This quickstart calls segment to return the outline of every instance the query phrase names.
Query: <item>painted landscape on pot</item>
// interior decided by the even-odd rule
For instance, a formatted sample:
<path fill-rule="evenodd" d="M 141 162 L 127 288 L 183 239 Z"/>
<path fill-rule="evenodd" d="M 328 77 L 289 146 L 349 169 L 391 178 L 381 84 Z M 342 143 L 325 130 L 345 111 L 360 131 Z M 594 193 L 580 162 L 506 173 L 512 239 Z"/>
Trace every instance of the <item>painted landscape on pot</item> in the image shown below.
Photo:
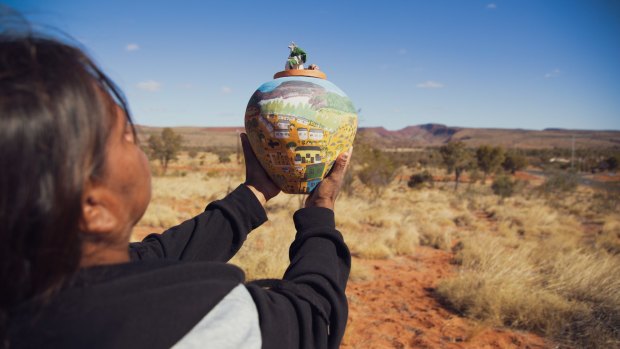
<path fill-rule="evenodd" d="M 245 118 L 245 127 L 253 149 L 261 163 L 284 192 L 291 193 L 306 193 L 311 191 L 329 171 L 338 155 L 348 149 L 352 144 L 357 128 L 357 117 L 354 106 L 347 96 L 337 87 L 328 81 L 316 78 L 296 77 L 287 77 L 273 80 L 260 86 L 252 96 L 247 106 Z"/>

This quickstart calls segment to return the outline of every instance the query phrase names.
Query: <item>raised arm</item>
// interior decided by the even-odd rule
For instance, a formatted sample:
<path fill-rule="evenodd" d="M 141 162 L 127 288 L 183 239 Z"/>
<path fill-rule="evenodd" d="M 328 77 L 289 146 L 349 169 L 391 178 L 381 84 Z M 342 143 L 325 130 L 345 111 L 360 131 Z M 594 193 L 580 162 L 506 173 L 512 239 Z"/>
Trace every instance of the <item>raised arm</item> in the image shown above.
<path fill-rule="evenodd" d="M 258 280 L 247 285 L 258 310 L 263 348 L 338 348 L 344 334 L 348 313 L 348 307 L 345 291 L 351 263 L 350 254 L 341 234 L 335 228 L 334 203 L 348 164 L 349 152 L 338 159 L 331 174 L 320 185 L 306 201 L 306 208 L 297 211 L 294 216 L 297 235 L 290 248 L 290 264 L 282 280 Z"/>
<path fill-rule="evenodd" d="M 215 201 L 208 205 L 204 212 L 160 234 L 152 234 L 146 237 L 142 242 L 130 244 L 130 254 L 132 259 L 138 259 L 142 260 L 163 258 L 180 260 L 227 261 L 239 250 L 250 231 L 261 225 L 267 218 L 264 208 L 254 194 L 247 186 L 242 184 L 222 200 Z"/>
<path fill-rule="evenodd" d="M 273 183 L 256 158 L 250 146 L 246 134 L 240 134 L 243 147 L 246 167 L 246 181 L 225 198 L 209 204 L 204 212 L 193 218 L 160 234 L 152 234 L 146 237 L 142 242 L 130 244 L 130 255 L 132 259 L 155 259 L 164 258 L 181 260 L 226 261 L 233 257 L 242 245 L 250 231 L 256 228 L 267 220 L 264 204 L 279 193 L 280 189 Z"/>

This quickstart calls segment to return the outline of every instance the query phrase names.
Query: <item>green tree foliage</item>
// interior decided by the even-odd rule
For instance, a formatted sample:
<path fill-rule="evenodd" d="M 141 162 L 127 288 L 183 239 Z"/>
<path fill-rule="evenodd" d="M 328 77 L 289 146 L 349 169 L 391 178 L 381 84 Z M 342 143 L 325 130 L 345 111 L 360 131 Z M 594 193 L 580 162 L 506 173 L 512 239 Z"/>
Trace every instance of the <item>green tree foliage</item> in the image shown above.
<path fill-rule="evenodd" d="M 341 96 L 333 92 L 329 92 L 323 96 L 329 106 L 334 109 L 340 110 L 345 112 L 356 113 L 355 107 L 352 103 L 349 98 Z"/>
<path fill-rule="evenodd" d="M 527 159 L 525 156 L 514 150 L 510 150 L 505 154 L 505 158 L 501 165 L 505 171 L 510 171 L 511 174 L 515 174 L 516 171 L 525 168 L 528 164 Z"/>
<path fill-rule="evenodd" d="M 159 160 L 163 170 L 164 175 L 167 170 L 169 162 L 177 159 L 177 155 L 181 148 L 183 140 L 182 136 L 176 133 L 170 128 L 164 128 L 161 133 L 161 135 L 151 135 L 148 140 L 151 156 Z"/>
<path fill-rule="evenodd" d="M 359 143 L 354 146 L 355 148 L 351 166 L 359 168 L 356 174 L 360 181 L 369 188 L 374 195 L 381 196 L 394 177 L 395 173 L 395 165 L 387 155 L 382 151 L 364 143 Z"/>
<path fill-rule="evenodd" d="M 496 177 L 493 182 L 491 186 L 493 193 L 499 196 L 503 199 L 509 197 L 514 193 L 515 189 L 516 182 L 512 180 L 509 176 L 505 175 L 501 175 Z"/>
<path fill-rule="evenodd" d="M 498 170 L 500 166 L 503 162 L 505 158 L 504 151 L 501 147 L 493 147 L 489 145 L 482 145 L 476 149 L 476 156 L 477 164 L 478 168 L 482 171 L 483 175 L 482 181 L 483 185 L 486 181 L 486 177 L 491 173 L 493 173 Z"/>
<path fill-rule="evenodd" d="M 271 114 L 294 115 L 308 118 L 312 118 L 316 115 L 317 111 L 310 106 L 305 104 L 297 104 L 285 103 L 281 100 L 277 100 L 275 101 L 270 101 L 262 105 L 262 111 Z"/>
<path fill-rule="evenodd" d="M 464 143 L 456 141 L 458 142 L 450 142 L 440 148 L 440 153 L 442 157 L 444 166 L 445 166 L 449 174 L 454 173 L 455 175 L 455 185 L 454 190 L 457 190 L 461 174 L 472 166 L 473 161 L 471 153 L 466 148 Z"/>

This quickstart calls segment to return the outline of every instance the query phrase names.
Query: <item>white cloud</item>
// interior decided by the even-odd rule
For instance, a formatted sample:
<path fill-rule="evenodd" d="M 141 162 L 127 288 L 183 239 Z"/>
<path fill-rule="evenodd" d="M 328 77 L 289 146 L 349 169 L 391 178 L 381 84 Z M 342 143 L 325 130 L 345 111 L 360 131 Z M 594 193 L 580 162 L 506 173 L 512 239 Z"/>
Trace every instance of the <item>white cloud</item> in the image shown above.
<path fill-rule="evenodd" d="M 494 3 L 489 3 L 486 7 L 489 9 L 496 9 L 497 7 L 498 6 Z"/>
<path fill-rule="evenodd" d="M 225 94 L 229 94 L 233 92 L 232 88 L 228 86 L 222 86 L 220 90 L 221 92 L 221 93 Z"/>
<path fill-rule="evenodd" d="M 138 45 L 134 43 L 130 43 L 125 46 L 125 50 L 129 52 L 136 51 L 140 49 L 139 45 Z"/>
<path fill-rule="evenodd" d="M 437 89 L 442 88 L 445 86 L 442 83 L 430 80 L 423 82 L 416 85 L 418 88 L 431 89 Z"/>
<path fill-rule="evenodd" d="M 137 85 L 138 88 L 146 91 L 153 92 L 158 91 L 161 89 L 162 85 L 161 83 L 153 80 L 146 80 L 148 81 L 139 82 Z"/>
<path fill-rule="evenodd" d="M 545 74 L 544 77 L 547 79 L 556 78 L 560 76 L 561 76 L 561 71 L 557 68 L 552 71 Z"/>

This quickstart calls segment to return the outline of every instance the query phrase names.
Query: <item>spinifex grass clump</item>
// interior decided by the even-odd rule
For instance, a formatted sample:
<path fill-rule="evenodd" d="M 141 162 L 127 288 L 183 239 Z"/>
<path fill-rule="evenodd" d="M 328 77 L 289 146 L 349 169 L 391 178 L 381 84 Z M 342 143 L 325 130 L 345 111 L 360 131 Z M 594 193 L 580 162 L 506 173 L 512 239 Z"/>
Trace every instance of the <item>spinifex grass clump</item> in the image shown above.
<path fill-rule="evenodd" d="M 531 208 L 512 206 L 513 215 L 507 209 L 497 213 L 499 225 L 506 220 L 522 223 L 508 229 L 500 236 L 477 235 L 462 239 L 462 248 L 454 258 L 460 266 L 458 275 L 439 284 L 437 291 L 444 302 L 465 315 L 494 324 L 533 331 L 554 339 L 584 348 L 611 348 L 620 344 L 620 256 L 600 248 L 583 246 L 583 239 L 577 222 L 569 216 L 565 221 L 560 214 L 547 221 L 541 216 L 532 215 L 530 220 L 519 211 L 530 212 Z"/>

